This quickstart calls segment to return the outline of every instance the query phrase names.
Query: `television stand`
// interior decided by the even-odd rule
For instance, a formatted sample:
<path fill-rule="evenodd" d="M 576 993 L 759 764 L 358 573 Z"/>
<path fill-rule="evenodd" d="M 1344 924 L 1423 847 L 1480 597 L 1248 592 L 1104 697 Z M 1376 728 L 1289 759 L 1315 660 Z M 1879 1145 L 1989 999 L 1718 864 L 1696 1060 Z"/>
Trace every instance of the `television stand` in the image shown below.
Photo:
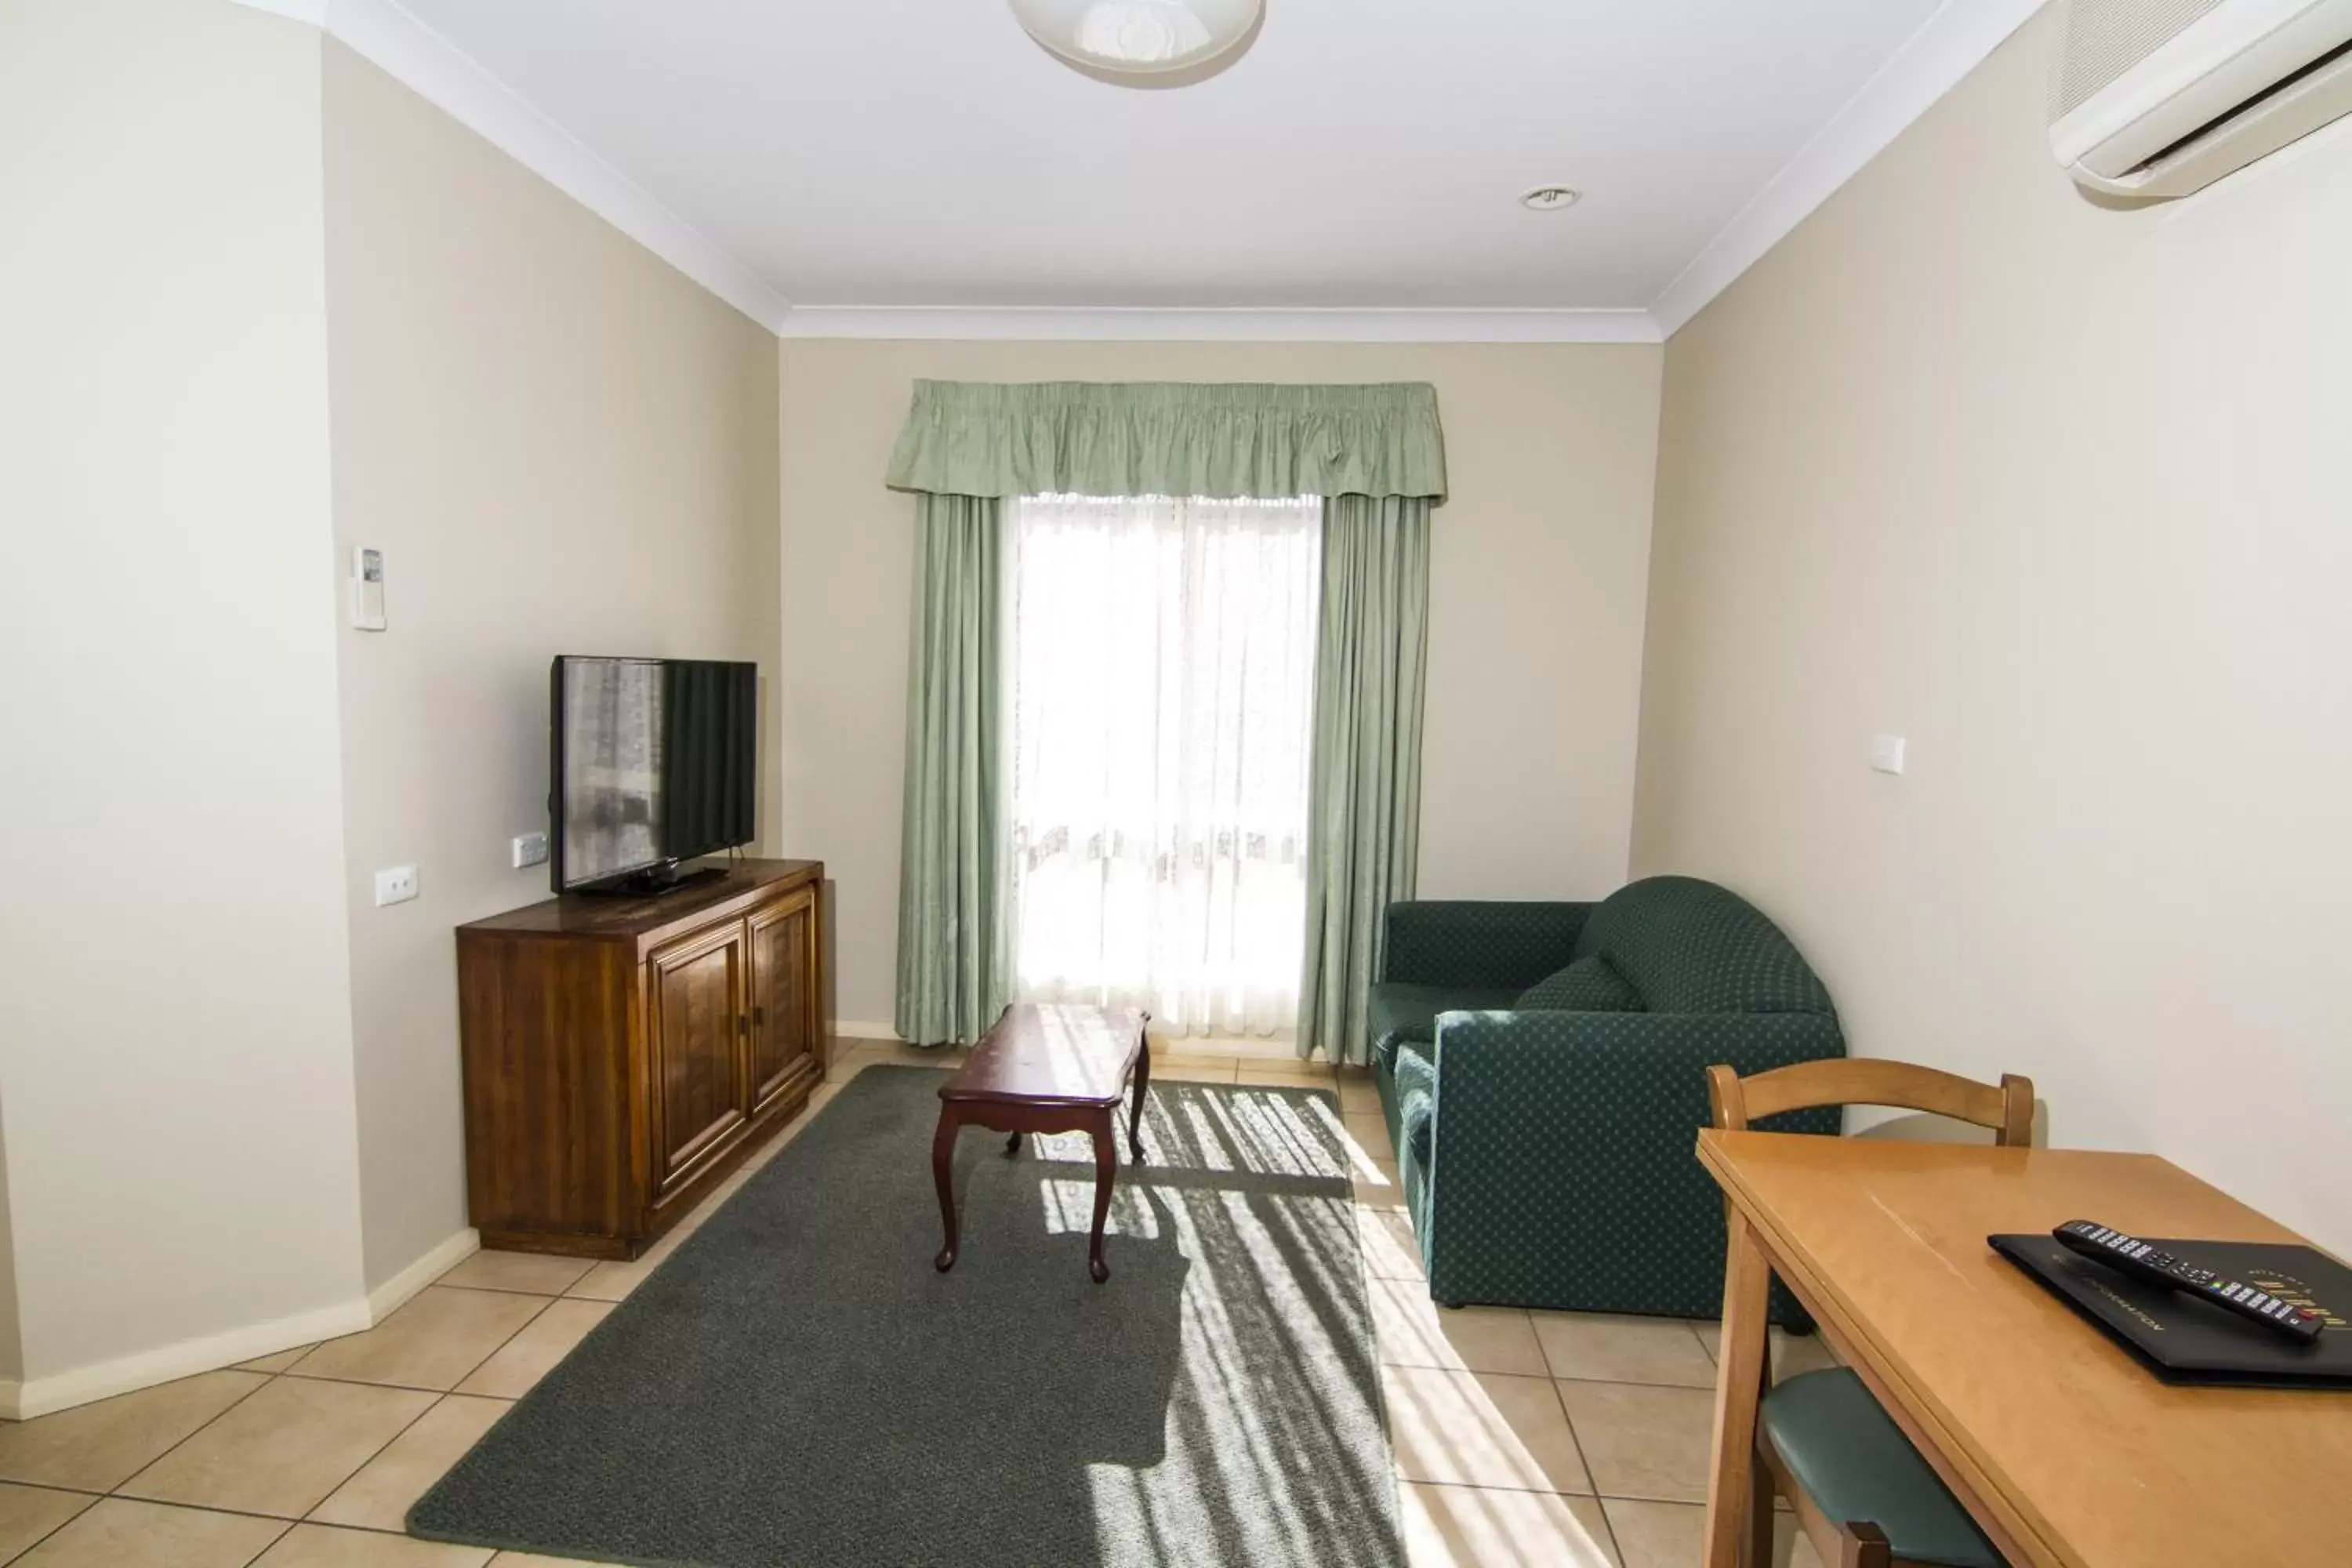
<path fill-rule="evenodd" d="M 824 868 L 817 862 L 745 858 L 686 893 L 639 901 L 564 896 L 463 926 L 456 933 L 470 1218 L 486 1247 L 633 1258 L 721 1184 L 751 1149 L 800 1114 L 824 1073 L 827 952 L 820 897 Z"/>

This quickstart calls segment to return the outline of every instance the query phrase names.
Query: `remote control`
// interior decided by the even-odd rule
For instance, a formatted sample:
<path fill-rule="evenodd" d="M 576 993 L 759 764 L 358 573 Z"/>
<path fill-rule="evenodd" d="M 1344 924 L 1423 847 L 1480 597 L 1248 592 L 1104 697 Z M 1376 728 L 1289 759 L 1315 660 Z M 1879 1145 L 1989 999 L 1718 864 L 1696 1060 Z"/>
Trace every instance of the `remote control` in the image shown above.
<path fill-rule="evenodd" d="M 2308 1344 L 2315 1342 L 2325 1326 L 2321 1314 L 2313 1309 L 2296 1307 L 2250 1286 L 2231 1280 L 2158 1249 L 2147 1242 L 2091 1221 L 2075 1219 L 2053 1229 L 2053 1238 L 2077 1254 L 2108 1265 L 2127 1275 L 2201 1299 Z"/>

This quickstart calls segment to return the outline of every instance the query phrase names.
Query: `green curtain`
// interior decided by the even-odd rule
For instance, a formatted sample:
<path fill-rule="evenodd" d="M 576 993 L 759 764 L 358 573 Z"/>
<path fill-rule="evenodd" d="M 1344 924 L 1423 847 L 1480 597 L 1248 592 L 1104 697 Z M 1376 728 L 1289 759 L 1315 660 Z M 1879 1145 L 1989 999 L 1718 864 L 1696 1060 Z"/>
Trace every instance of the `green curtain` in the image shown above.
<path fill-rule="evenodd" d="M 908 705 L 895 1027 L 905 1039 L 927 1045 L 972 1041 L 992 1024 L 1009 996 L 1007 818 L 1004 773 L 1003 534 L 1000 501 L 968 495 L 924 494 L 919 500 Z"/>
<path fill-rule="evenodd" d="M 1445 490 L 1444 447 L 1434 389 L 1425 384 L 1331 385 L 1055 383 L 1005 384 L 918 381 L 909 413 L 891 458 L 887 481 L 894 489 L 1003 498 L 1032 494 L 1286 499 L 1302 496 L 1406 496 L 1442 500 Z"/>
<path fill-rule="evenodd" d="M 1325 499 L 1323 586 L 1312 742 L 1307 942 L 1297 1048 L 1353 1061 L 1366 1057 L 1366 1012 L 1388 901 L 1412 895 L 1417 845 L 1429 523 L 1447 488 L 1435 391 L 1425 384 L 1342 385 L 1063 383 L 1002 384 L 919 381 L 887 474 L 889 487 L 917 493 L 919 538 L 909 679 L 896 1026 L 905 1038 L 928 1043 L 973 1040 L 992 1024 L 1012 991 L 1006 743 L 1003 503 L 1026 494 Z"/>
<path fill-rule="evenodd" d="M 1360 1062 L 1368 1058 L 1367 994 L 1378 974 L 1387 906 L 1413 896 L 1417 864 L 1431 500 L 1420 497 L 1340 495 L 1327 500 L 1323 536 L 1323 579 L 1310 765 L 1307 942 L 1297 1047 L 1302 1058 L 1319 1047 L 1334 1061 Z"/>

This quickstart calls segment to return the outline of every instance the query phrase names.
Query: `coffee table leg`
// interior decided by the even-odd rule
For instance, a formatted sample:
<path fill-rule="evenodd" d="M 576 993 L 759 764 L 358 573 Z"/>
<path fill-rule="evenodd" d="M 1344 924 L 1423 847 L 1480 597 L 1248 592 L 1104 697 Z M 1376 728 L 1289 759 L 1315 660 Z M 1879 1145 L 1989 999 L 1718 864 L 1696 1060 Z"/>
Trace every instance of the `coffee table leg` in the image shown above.
<path fill-rule="evenodd" d="M 1133 1077 L 1133 1104 L 1129 1128 L 1131 1157 L 1139 1163 L 1143 1157 L 1143 1149 L 1140 1142 L 1139 1130 L 1150 1084 L 1149 1041 L 1139 1054 Z"/>
<path fill-rule="evenodd" d="M 944 1246 L 935 1259 L 935 1268 L 942 1273 L 951 1268 L 958 1256 L 958 1225 L 951 1178 L 951 1160 L 961 1117 L 952 1105 L 943 1106 L 933 1142 L 932 1167 L 944 1229 Z"/>
<path fill-rule="evenodd" d="M 1009 1135 L 1003 1152 L 1007 1158 L 1017 1156 L 1021 1148 L 1023 1134 L 1017 1131 Z"/>
<path fill-rule="evenodd" d="M 1117 1170 L 1115 1108 L 1106 1108 L 1098 1112 L 1090 1131 L 1096 1154 L 1097 1180 L 1089 1247 L 1088 1268 L 1091 1279 L 1098 1284 L 1107 1280 L 1109 1271 L 1103 1257 L 1103 1240 Z"/>

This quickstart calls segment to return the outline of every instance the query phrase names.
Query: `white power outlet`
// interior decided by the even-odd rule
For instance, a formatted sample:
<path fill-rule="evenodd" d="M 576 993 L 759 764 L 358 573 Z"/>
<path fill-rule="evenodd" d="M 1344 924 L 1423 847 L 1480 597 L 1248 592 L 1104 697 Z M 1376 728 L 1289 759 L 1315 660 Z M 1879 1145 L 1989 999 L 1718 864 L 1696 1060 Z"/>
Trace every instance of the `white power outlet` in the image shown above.
<path fill-rule="evenodd" d="M 380 907 L 415 900 L 419 892 L 417 868 L 413 865 L 378 869 L 374 876 L 374 903 Z"/>
<path fill-rule="evenodd" d="M 1872 735 L 1870 748 L 1870 764 L 1874 771 L 1900 776 L 1906 770 L 1907 744 L 1905 737 L 1885 733 Z"/>
<path fill-rule="evenodd" d="M 514 868 L 522 868 L 545 863 L 549 854 L 547 835 L 542 832 L 530 832 L 513 837 L 510 842 L 511 864 Z"/>

